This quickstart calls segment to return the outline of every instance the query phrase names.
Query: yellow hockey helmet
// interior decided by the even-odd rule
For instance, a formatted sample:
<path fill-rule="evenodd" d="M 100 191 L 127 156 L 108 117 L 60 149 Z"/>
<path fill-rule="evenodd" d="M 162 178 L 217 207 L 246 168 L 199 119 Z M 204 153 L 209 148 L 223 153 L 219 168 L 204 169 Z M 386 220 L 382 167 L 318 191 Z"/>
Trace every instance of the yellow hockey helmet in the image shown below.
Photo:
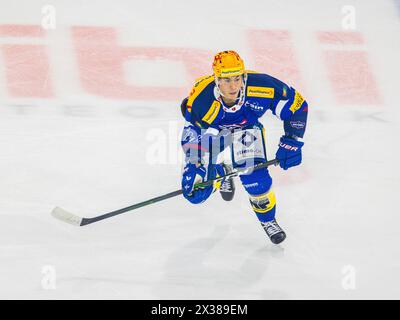
<path fill-rule="evenodd" d="M 212 66 L 213 68 L 214 74 L 216 77 L 223 78 L 241 75 L 244 74 L 245 70 L 244 63 L 240 56 L 235 51 L 231 50 L 229 51 L 225 51 L 217 53 L 214 57 L 214 61 Z"/>

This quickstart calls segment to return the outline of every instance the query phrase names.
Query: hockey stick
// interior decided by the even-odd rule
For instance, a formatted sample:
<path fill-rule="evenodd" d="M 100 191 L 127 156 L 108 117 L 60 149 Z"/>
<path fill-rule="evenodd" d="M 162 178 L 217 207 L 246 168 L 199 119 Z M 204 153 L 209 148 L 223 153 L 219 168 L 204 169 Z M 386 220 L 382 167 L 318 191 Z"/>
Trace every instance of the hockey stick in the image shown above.
<path fill-rule="evenodd" d="M 171 192 L 124 208 L 90 218 L 86 218 L 78 216 L 63 209 L 59 207 L 55 207 L 51 212 L 52 216 L 60 220 L 73 225 L 78 226 L 83 226 L 121 214 L 130 211 L 158 202 L 177 196 L 182 194 L 182 190 L 178 190 Z M 234 177 L 239 175 L 245 173 L 267 167 L 272 165 L 276 165 L 280 162 L 276 159 L 258 164 L 252 167 L 246 168 L 239 168 L 224 176 L 221 176 L 217 178 L 211 179 L 205 182 L 201 183 L 195 185 L 194 190 L 212 185 L 215 182 L 221 180 L 225 178 Z"/>

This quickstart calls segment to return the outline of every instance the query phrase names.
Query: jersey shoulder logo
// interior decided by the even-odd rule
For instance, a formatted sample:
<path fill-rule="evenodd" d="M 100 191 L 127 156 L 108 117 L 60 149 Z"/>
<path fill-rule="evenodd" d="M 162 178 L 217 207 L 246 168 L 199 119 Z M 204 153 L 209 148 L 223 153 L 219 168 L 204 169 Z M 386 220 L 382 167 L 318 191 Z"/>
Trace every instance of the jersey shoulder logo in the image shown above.
<path fill-rule="evenodd" d="M 304 99 L 301 95 L 301 94 L 296 91 L 293 103 L 292 104 L 289 109 L 294 113 L 301 107 L 304 101 Z"/>

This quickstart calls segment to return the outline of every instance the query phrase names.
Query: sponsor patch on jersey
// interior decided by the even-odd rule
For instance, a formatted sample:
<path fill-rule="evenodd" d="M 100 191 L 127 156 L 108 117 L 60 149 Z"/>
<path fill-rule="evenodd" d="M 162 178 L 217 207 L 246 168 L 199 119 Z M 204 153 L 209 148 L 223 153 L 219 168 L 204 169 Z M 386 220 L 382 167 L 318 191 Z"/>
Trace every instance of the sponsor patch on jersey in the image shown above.
<path fill-rule="evenodd" d="M 203 118 L 201 119 L 205 122 L 209 124 L 210 124 L 214 121 L 218 114 L 221 106 L 220 102 L 216 101 L 214 101 L 210 108 Z"/>
<path fill-rule="evenodd" d="M 264 87 L 248 86 L 247 89 L 247 96 L 251 97 L 268 98 L 274 98 L 274 88 L 270 87 Z"/>
<path fill-rule="evenodd" d="M 305 122 L 301 121 L 290 121 L 290 126 L 296 129 L 300 129 L 299 130 L 304 128 L 305 126 Z"/>
<path fill-rule="evenodd" d="M 240 141 L 244 146 L 249 147 L 257 140 L 257 137 L 250 133 L 251 132 L 245 131 L 242 136 L 241 135 Z"/>
<path fill-rule="evenodd" d="M 248 107 L 256 111 L 262 111 L 264 108 L 255 101 L 253 102 L 246 101 L 245 106 L 246 107 Z"/>
<path fill-rule="evenodd" d="M 304 99 L 301 95 L 301 94 L 296 91 L 293 103 L 292 104 L 289 109 L 294 113 L 300 108 L 304 101 Z"/>

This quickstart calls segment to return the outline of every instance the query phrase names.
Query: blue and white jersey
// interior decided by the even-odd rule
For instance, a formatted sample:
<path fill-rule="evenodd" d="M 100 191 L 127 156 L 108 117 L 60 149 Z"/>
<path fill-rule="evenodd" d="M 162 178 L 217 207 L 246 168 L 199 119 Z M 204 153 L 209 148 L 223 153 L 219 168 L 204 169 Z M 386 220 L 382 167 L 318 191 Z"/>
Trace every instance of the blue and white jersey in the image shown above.
<path fill-rule="evenodd" d="M 251 127 L 258 123 L 258 119 L 262 116 L 269 110 L 280 119 L 284 122 L 284 130 L 286 135 L 302 138 L 304 134 L 306 126 L 308 107 L 307 103 L 298 91 L 279 80 L 269 75 L 250 71 L 246 71 L 244 78 L 244 85 L 235 105 L 231 106 L 225 105 L 219 90 L 214 80 L 214 76 L 205 76 L 197 80 L 188 98 L 187 107 L 185 116 L 186 122 L 181 142 L 184 150 L 191 148 L 200 150 L 205 148 L 201 141 L 204 135 L 210 135 L 217 136 L 220 131 L 226 129 L 235 129 Z"/>

